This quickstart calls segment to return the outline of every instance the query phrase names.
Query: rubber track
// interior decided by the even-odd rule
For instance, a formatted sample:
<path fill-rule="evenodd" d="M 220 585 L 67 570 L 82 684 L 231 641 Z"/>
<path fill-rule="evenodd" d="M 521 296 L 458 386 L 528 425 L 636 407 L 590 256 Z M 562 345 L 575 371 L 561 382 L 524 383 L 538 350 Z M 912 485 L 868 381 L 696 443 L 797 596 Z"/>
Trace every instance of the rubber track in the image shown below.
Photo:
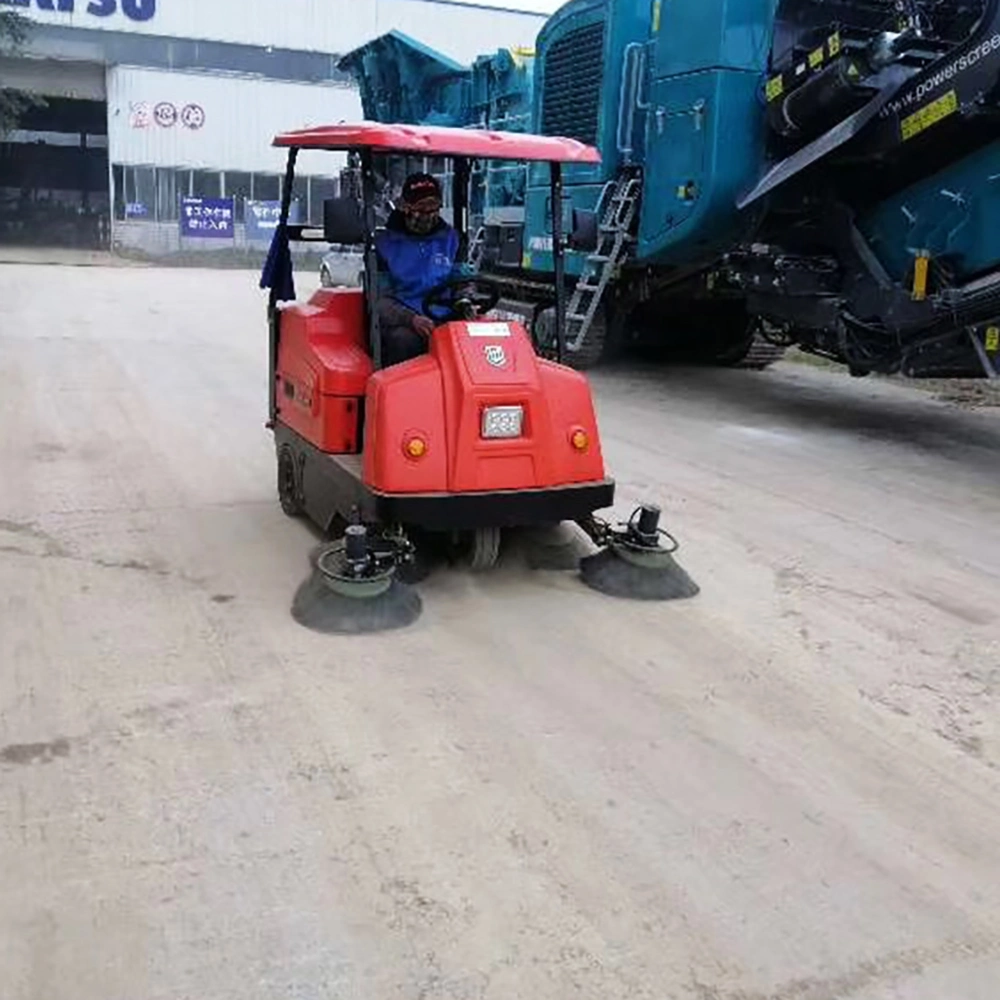
<path fill-rule="evenodd" d="M 787 347 L 775 344 L 758 334 L 743 359 L 730 367 L 741 369 L 762 370 L 767 368 L 784 357 Z"/>

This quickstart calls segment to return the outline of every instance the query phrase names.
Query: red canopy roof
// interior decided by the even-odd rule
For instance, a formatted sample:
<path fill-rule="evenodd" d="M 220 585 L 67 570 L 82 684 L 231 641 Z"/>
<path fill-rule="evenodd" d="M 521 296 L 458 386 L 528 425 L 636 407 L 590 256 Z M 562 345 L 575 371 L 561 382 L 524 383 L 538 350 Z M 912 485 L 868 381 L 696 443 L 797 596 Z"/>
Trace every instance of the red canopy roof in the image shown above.
<path fill-rule="evenodd" d="M 364 122 L 320 127 L 281 134 L 274 139 L 273 146 L 334 150 L 356 149 L 366 147 L 378 152 L 439 156 L 471 157 L 498 160 L 540 161 L 570 163 L 600 163 L 600 157 L 596 149 L 572 139 L 516 133 L 509 133 L 481 130 Z"/>

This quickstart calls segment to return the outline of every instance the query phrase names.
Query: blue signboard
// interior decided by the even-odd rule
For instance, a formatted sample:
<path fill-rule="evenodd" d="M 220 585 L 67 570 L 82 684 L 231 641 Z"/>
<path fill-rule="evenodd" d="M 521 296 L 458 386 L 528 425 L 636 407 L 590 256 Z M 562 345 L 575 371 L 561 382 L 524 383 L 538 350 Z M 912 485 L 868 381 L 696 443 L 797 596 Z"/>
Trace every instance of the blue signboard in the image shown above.
<path fill-rule="evenodd" d="M 125 219 L 148 218 L 149 214 L 148 208 L 145 204 L 138 202 L 125 203 Z"/>
<path fill-rule="evenodd" d="M 155 17 L 157 0 L 33 0 L 0 0 L 0 6 L 28 7 L 33 6 L 40 11 L 55 12 L 71 14 L 81 12 L 97 17 L 109 17 L 114 15 L 120 10 L 129 19 L 138 22 L 150 21 Z"/>
<path fill-rule="evenodd" d="M 281 205 L 280 201 L 248 201 L 245 204 L 246 237 L 249 242 L 270 242 L 278 223 Z M 300 204 L 297 200 L 293 200 L 290 207 L 289 222 L 293 224 L 299 224 L 301 220 Z"/>
<path fill-rule="evenodd" d="M 235 227 L 234 203 L 232 198 L 217 199 L 211 198 L 193 198 L 187 197 L 182 199 L 180 217 L 180 232 L 182 237 L 228 239 L 233 239 Z"/>

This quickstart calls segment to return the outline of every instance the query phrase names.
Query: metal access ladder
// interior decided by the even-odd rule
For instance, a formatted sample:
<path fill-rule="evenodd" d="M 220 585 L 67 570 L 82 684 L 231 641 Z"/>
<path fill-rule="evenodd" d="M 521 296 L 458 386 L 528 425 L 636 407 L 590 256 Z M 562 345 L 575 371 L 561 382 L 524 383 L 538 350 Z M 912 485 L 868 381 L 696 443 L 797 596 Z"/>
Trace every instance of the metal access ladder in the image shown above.
<path fill-rule="evenodd" d="M 566 347 L 571 352 L 578 351 L 583 344 L 600 307 L 605 290 L 630 251 L 632 240 L 631 230 L 638 206 L 641 189 L 641 179 L 636 173 L 624 172 L 608 183 L 602 192 L 596 211 L 599 222 L 598 245 L 596 250 L 588 256 L 569 302 L 566 319 Z"/>

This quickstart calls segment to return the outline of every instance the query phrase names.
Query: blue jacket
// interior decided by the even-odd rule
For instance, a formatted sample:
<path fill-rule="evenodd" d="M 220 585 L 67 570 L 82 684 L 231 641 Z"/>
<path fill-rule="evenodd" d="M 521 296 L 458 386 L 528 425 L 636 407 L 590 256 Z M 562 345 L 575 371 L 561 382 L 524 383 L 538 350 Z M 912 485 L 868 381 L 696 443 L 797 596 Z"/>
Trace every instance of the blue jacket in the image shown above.
<path fill-rule="evenodd" d="M 379 233 L 376 240 L 376 247 L 379 258 L 379 270 L 387 272 L 384 291 L 417 313 L 423 313 L 423 299 L 427 292 L 463 269 L 454 267 L 459 245 L 458 233 L 443 221 L 433 232 L 423 237 L 407 231 L 400 213 L 394 211 L 388 219 L 385 230 Z"/>

